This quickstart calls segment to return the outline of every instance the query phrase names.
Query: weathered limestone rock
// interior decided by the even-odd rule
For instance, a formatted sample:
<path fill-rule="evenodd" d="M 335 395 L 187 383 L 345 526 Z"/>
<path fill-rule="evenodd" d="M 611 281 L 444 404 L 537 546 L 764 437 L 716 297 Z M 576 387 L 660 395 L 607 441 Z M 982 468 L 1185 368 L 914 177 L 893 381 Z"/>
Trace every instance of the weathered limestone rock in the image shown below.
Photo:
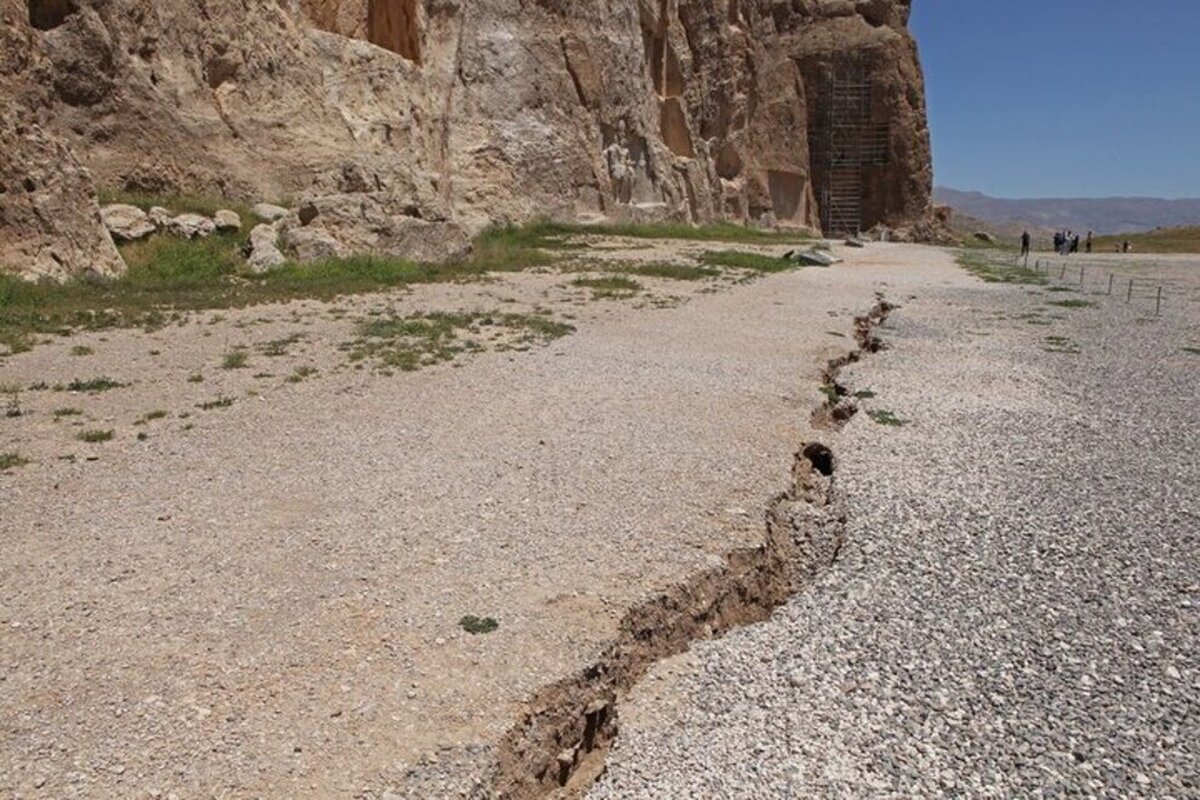
<path fill-rule="evenodd" d="M 167 230 L 171 233 L 186 239 L 199 238 L 206 238 L 216 231 L 217 227 L 213 220 L 200 214 L 190 213 L 185 213 L 174 217 L 167 223 Z"/>
<path fill-rule="evenodd" d="M 253 213 L 265 222 L 274 222 L 287 216 L 289 212 L 286 208 L 268 203 L 258 203 L 252 207 Z"/>
<path fill-rule="evenodd" d="M 273 224 L 262 223 L 256 226 L 251 230 L 249 241 L 249 252 L 247 256 L 247 264 L 252 272 L 260 274 L 286 263 L 286 258 L 278 247 L 278 232 Z"/>
<path fill-rule="evenodd" d="M 213 219 L 215 227 L 218 232 L 235 232 L 241 230 L 242 224 L 240 217 L 237 213 L 230 210 L 222 210 L 216 212 Z"/>
<path fill-rule="evenodd" d="M 474 0 L 291 0 L 285 3 L 246 3 L 236 0 L 114 0 L 65 3 L 0 0 L 0 89 L 16 115 L 71 151 L 65 162 L 87 167 L 100 187 L 223 196 L 245 200 L 267 197 L 335 198 L 340 211 L 313 223 L 344 252 L 366 249 L 415 259 L 450 255 L 485 225 L 533 218 L 710 221 L 816 228 L 827 205 L 827 110 L 832 80 L 841 73 L 862 74 L 870 85 L 870 125 L 879 155 L 864 168 L 861 228 L 908 225 L 928 213 L 931 181 L 922 81 L 915 45 L 907 30 L 909 0 Z M 96 255 L 64 244 L 61 275 L 85 269 Z M 81 191 L 60 198 L 87 209 L 91 187 L 85 178 Z M 21 273 L 33 269 L 29 255 L 7 264 Z M 98 242 L 106 235 L 96 219 L 87 237 Z M 0 224 L 7 239 L 14 221 L 6 214 Z"/>
<path fill-rule="evenodd" d="M 113 204 L 101 208 L 101 217 L 105 226 L 115 241 L 122 242 L 134 241 L 147 237 L 157 231 L 157 226 L 144 211 L 135 206 L 124 204 Z"/>

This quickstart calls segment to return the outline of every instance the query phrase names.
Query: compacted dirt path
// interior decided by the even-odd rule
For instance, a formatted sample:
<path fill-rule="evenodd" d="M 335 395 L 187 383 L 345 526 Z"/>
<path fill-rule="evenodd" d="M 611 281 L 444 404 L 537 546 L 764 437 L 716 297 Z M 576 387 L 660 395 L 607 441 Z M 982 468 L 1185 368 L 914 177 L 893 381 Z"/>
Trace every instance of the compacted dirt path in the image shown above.
<path fill-rule="evenodd" d="M 1172 288 L 1161 318 L 1154 315 L 1155 299 L 1075 292 L 1071 288 L 948 283 L 913 292 L 879 333 L 891 348 L 842 372 L 846 391 L 872 394 L 831 444 L 837 458 L 833 484 L 848 517 L 846 541 L 836 566 L 761 625 L 747 627 L 658 666 L 622 705 L 622 729 L 593 798 L 924 797 L 1195 797 L 1200 795 L 1200 612 L 1200 405 L 1200 259 L 1144 260 L 1130 273 Z"/>
<path fill-rule="evenodd" d="M 26 387 L 104 373 L 130 385 L 91 395 L 40 389 L 22 394 L 24 416 L 5 422 L 10 443 L 32 450 L 33 464 L 1 474 L 0 635 L 0 794 L 65 797 L 435 796 L 484 786 L 499 742 L 540 689 L 590 666 L 633 604 L 718 563 L 728 551 L 762 543 L 764 507 L 789 480 L 794 451 L 806 439 L 825 364 L 854 348 L 854 319 L 885 295 L 965 278 L 941 251 L 883 246 L 849 253 L 845 266 L 785 273 L 672 302 L 586 301 L 548 285 L 546 276 L 504 276 L 494 283 L 423 289 L 384 300 L 405 307 L 497 311 L 545 303 L 557 317 L 568 306 L 577 332 L 541 347 L 486 351 L 464 361 L 391 376 L 334 365 L 341 311 L 313 303 L 216 315 L 209 321 L 161 331 L 93 334 L 6 359 L 0 381 Z M 311 349 L 321 377 L 284 382 L 278 369 L 269 392 L 238 385 L 266 364 L 254 324 L 284 348 Z M 90 425 L 117 430 L 112 442 L 85 445 L 71 434 L 73 404 Z M 221 370 L 221 355 L 236 345 L 250 353 L 250 367 Z M 499 624 L 491 633 L 468 634 L 459 623 L 469 614 Z M 200 381 L 177 351 L 208 365 Z M 318 320 L 293 339 L 285 323 Z M 77 344 L 95 355 L 66 355 Z"/>

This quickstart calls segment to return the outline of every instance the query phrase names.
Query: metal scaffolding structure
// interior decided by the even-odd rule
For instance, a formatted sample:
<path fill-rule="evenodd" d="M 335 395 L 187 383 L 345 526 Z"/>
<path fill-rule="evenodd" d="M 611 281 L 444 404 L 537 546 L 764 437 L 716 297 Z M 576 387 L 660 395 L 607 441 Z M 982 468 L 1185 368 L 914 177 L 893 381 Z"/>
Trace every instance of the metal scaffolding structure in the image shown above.
<path fill-rule="evenodd" d="M 888 126 L 875 124 L 872 120 L 872 85 L 859 70 L 843 67 L 833 71 L 825 87 L 819 120 L 820 130 L 817 140 L 819 151 L 814 159 L 821 187 L 819 200 L 822 228 L 827 235 L 848 235 L 860 232 L 863 224 L 863 208 L 865 187 L 864 172 L 866 167 L 886 163 L 888 148 Z"/>

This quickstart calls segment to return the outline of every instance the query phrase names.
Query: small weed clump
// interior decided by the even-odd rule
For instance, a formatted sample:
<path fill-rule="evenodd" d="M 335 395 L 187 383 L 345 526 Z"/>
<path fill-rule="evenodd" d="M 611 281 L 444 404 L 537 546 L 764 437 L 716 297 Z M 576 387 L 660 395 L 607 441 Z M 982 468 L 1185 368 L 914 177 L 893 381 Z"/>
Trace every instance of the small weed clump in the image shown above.
<path fill-rule="evenodd" d="M 873 398 L 877 396 L 875 392 L 870 390 L 862 390 L 854 392 L 854 397 L 858 399 L 869 399 Z"/>
<path fill-rule="evenodd" d="M 602 277 L 583 277 L 575 279 L 571 282 L 573 286 L 592 290 L 593 299 L 623 298 L 632 296 L 643 289 L 643 285 L 630 278 L 619 275 L 611 275 Z"/>
<path fill-rule="evenodd" d="M 219 396 L 212 400 L 201 403 L 197 405 L 198 408 L 205 411 L 217 409 L 223 409 L 232 406 L 235 401 L 233 397 Z"/>
<path fill-rule="evenodd" d="M 1049 301 L 1049 305 L 1072 309 L 1077 309 L 1094 307 L 1095 303 L 1085 300 L 1073 298 L 1063 300 Z"/>
<path fill-rule="evenodd" d="M 1181 348 L 1183 352 L 1195 355 L 1200 355 L 1200 346 L 1185 346 Z"/>
<path fill-rule="evenodd" d="M 114 379 L 102 376 L 97 378 L 91 379 L 86 381 L 78 379 L 71 381 L 66 387 L 67 391 L 78 392 L 97 393 L 119 388 L 123 388 L 130 385 Z"/>
<path fill-rule="evenodd" d="M 891 427 L 899 427 L 907 423 L 889 410 L 877 409 L 868 410 L 869 417 L 878 424 Z"/>
<path fill-rule="evenodd" d="M 115 434 L 113 430 L 92 429 L 80 432 L 77 437 L 81 441 L 88 443 L 98 443 L 107 442 L 113 439 Z"/>
<path fill-rule="evenodd" d="M 82 410 L 74 407 L 66 407 L 57 409 L 53 413 L 54 418 L 65 418 L 65 417 L 82 415 Z"/>
<path fill-rule="evenodd" d="M 0 472 L 1 472 L 27 465 L 30 461 L 18 453 L 14 452 L 0 453 Z"/>
<path fill-rule="evenodd" d="M 302 339 L 302 334 L 297 333 L 284 338 L 273 340 L 260 345 L 259 348 L 263 355 L 270 357 L 279 357 L 287 355 L 288 348 Z"/>
<path fill-rule="evenodd" d="M 89 356 L 94 354 L 94 350 L 87 346 L 81 345 L 77 345 L 71 348 L 70 354 L 73 356 L 80 357 Z"/>
<path fill-rule="evenodd" d="M 487 617 L 481 618 L 474 615 L 465 615 L 460 619 L 459 624 L 464 631 L 473 635 L 485 634 L 490 633 L 498 629 L 499 625 L 498 621 L 491 617 Z"/>
<path fill-rule="evenodd" d="M 320 371 L 315 367 L 307 365 L 303 365 L 296 368 L 291 375 L 286 378 L 286 382 L 294 384 L 299 383 L 307 378 L 317 374 Z"/>
<path fill-rule="evenodd" d="M 190 374 L 187 380 L 190 383 L 202 383 L 204 380 L 204 376 L 199 373 Z"/>
<path fill-rule="evenodd" d="M 248 364 L 248 354 L 244 351 L 236 350 L 224 355 L 222 362 L 222 368 L 228 370 L 245 368 Z"/>

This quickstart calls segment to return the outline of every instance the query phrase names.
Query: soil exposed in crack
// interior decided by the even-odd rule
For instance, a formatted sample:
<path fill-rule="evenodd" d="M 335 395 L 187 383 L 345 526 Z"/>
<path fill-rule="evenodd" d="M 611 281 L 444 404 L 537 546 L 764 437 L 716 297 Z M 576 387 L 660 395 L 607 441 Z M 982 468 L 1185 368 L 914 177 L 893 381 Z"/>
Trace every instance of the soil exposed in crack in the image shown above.
<path fill-rule="evenodd" d="M 843 368 L 860 360 L 863 355 L 878 352 L 886 346 L 875 334 L 875 328 L 882 324 L 896 307 L 877 293 L 877 302 L 867 314 L 855 318 L 855 339 L 858 349 L 828 362 L 823 372 L 822 391 L 826 398 L 826 402 L 814 409 L 811 420 L 814 427 L 821 429 L 841 429 L 858 411 L 858 404 L 838 379 Z"/>
<path fill-rule="evenodd" d="M 618 636 L 589 668 L 540 690 L 528 703 L 527 710 L 499 743 L 493 773 L 485 796 L 520 800 L 545 797 L 570 798 L 581 796 L 603 772 L 608 750 L 618 731 L 617 700 L 641 679 L 656 661 L 685 651 L 694 640 L 718 636 L 734 628 L 761 621 L 836 559 L 843 541 L 845 519 L 835 491 L 836 458 L 830 448 L 820 442 L 806 442 L 795 456 L 790 486 L 771 500 L 764 513 L 765 537 L 762 546 L 729 552 L 722 565 L 694 576 L 629 610 L 620 623 Z M 884 347 L 873 331 L 895 307 L 879 296 L 874 308 L 854 321 L 857 349 L 829 363 L 824 373 L 826 393 L 849 401 L 836 379 L 842 367 Z M 814 411 L 814 421 L 837 420 L 841 403 L 826 403 Z M 851 411 L 836 426 L 851 418 Z"/>

